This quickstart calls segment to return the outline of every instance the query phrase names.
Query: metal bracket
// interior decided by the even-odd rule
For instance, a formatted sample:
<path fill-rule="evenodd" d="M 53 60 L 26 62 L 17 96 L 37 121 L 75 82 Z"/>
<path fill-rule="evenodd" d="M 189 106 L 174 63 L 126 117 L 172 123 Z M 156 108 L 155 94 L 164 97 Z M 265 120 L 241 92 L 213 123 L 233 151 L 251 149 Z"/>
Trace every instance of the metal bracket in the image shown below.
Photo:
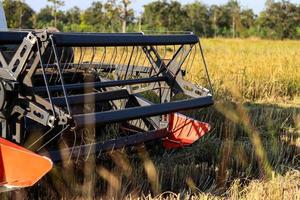
<path fill-rule="evenodd" d="M 43 110 L 40 106 L 28 99 L 22 99 L 20 98 L 16 106 L 13 108 L 12 115 L 18 113 L 21 115 L 26 117 L 45 126 L 54 127 L 55 120 L 54 116 L 50 115 L 49 112 L 44 109 Z"/>
<path fill-rule="evenodd" d="M 7 77 L 9 78 L 16 81 L 18 78 L 20 74 L 24 69 L 25 65 L 27 62 L 29 58 L 32 53 L 32 50 L 37 40 L 36 36 L 31 33 L 30 32 L 27 36 L 23 41 L 16 52 L 14 56 L 6 68 L 11 77 Z"/>

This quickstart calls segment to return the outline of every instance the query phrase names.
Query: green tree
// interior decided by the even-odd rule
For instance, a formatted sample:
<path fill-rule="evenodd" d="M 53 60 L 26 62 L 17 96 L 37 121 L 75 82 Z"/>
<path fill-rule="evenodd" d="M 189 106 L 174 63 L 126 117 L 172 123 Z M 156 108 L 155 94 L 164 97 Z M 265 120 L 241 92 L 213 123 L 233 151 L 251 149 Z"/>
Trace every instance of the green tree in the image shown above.
<path fill-rule="evenodd" d="M 53 4 L 51 8 L 52 8 L 52 11 L 54 19 L 54 27 L 57 27 L 57 17 L 58 13 L 57 12 L 59 7 L 64 6 L 64 4 L 65 4 L 63 0 L 46 0 L 49 2 Z"/>
<path fill-rule="evenodd" d="M 121 23 L 119 16 L 120 9 L 117 5 L 117 2 L 114 0 L 110 0 L 106 2 L 104 6 L 105 10 L 105 15 L 107 23 L 106 24 L 106 29 L 111 31 L 112 32 L 118 32 L 120 31 Z"/>
<path fill-rule="evenodd" d="M 104 12 L 104 5 L 100 2 L 93 2 L 91 6 L 85 10 L 83 14 L 82 13 L 81 22 L 82 20 L 81 27 L 84 29 L 88 31 L 95 31 L 100 32 L 105 30 L 106 22 L 107 24 L 107 19 Z"/>
<path fill-rule="evenodd" d="M 53 8 L 49 6 L 45 6 L 47 7 L 41 9 L 39 13 L 37 14 L 36 18 L 37 22 L 36 24 L 36 28 L 44 28 L 53 27 L 53 26 L 55 23 L 55 19 L 53 15 Z M 60 30 L 60 31 L 64 31 L 65 25 L 67 25 L 69 20 L 66 16 L 64 12 L 60 11 L 56 11 L 56 20 L 57 20 L 55 29 L 56 28 Z"/>
<path fill-rule="evenodd" d="M 212 5 L 210 8 L 210 21 L 211 21 L 214 33 L 215 38 L 217 35 L 228 36 L 230 35 L 231 31 L 232 24 L 231 21 L 232 18 L 231 13 L 227 5 L 218 6 L 216 5 Z"/>
<path fill-rule="evenodd" d="M 255 16 L 252 10 L 250 9 L 242 10 L 238 2 L 235 0 L 230 0 L 227 4 L 219 6 L 215 5 L 214 5 L 210 7 L 210 18 L 211 26 L 215 36 L 219 35 L 224 36 L 238 37 L 242 35 L 247 36 L 251 27 L 253 27 L 255 23 Z"/>
<path fill-rule="evenodd" d="M 110 0 L 105 3 L 104 8 L 105 6 L 105 15 L 107 19 L 107 30 L 111 29 L 112 32 L 118 32 L 123 31 L 121 32 L 126 32 L 129 25 L 133 24 L 134 18 L 134 13 L 133 9 L 129 8 L 131 1 L 127 0 L 122 0 L 118 1 L 114 0 Z"/>
<path fill-rule="evenodd" d="M 295 4 L 290 3 L 289 1 L 285 1 L 277 2 L 270 0 L 268 0 L 266 4 L 266 10 L 260 13 L 258 20 L 258 24 L 261 36 L 266 37 L 281 39 L 288 38 L 297 38 L 297 28 L 300 27 L 300 6 Z"/>
<path fill-rule="evenodd" d="M 131 1 L 127 0 L 122 0 L 122 7 L 121 11 L 122 10 L 120 14 L 121 14 L 120 16 L 122 23 L 122 32 L 125 33 L 127 28 L 127 22 L 129 21 L 129 17 L 132 16 L 133 10 L 131 10 L 127 7 L 131 4 Z"/>
<path fill-rule="evenodd" d="M 144 6 L 144 12 L 142 16 L 142 24 L 143 22 L 145 28 L 149 30 L 160 31 L 173 31 L 184 30 L 186 27 L 185 22 L 186 24 L 187 16 L 188 16 L 185 9 L 183 9 L 183 8 L 179 2 L 175 1 L 171 1 L 171 2 L 165 0 L 163 1 L 156 1 L 148 4 Z"/>
<path fill-rule="evenodd" d="M 66 11 L 64 16 L 65 16 L 66 23 L 64 25 L 63 30 L 66 31 L 74 31 L 78 32 L 79 31 L 83 31 L 80 29 L 81 19 L 81 12 L 79 8 L 75 6 L 75 7 L 72 8 Z"/>
<path fill-rule="evenodd" d="M 249 29 L 255 25 L 255 22 L 256 16 L 253 11 L 252 9 L 246 9 L 241 11 L 240 16 L 241 24 L 244 28 Z"/>
<path fill-rule="evenodd" d="M 212 25 L 210 20 L 209 19 L 209 11 L 207 6 L 203 4 L 198 1 L 195 2 L 191 4 L 187 4 L 184 9 L 186 10 L 187 15 L 186 24 L 185 22 L 186 27 L 185 28 L 186 30 L 190 30 L 199 35 L 203 35 L 207 37 L 210 36 L 212 36 Z"/>
<path fill-rule="evenodd" d="M 65 16 L 68 21 L 69 24 L 79 24 L 81 23 L 81 19 L 80 18 L 81 12 L 79 8 L 75 6 L 76 7 L 70 8 L 72 9 L 67 10 Z"/>
<path fill-rule="evenodd" d="M 240 14 L 241 10 L 241 8 L 237 1 L 235 0 L 231 0 L 227 3 L 226 8 L 227 12 L 229 12 L 231 17 L 230 22 L 231 23 L 232 37 L 234 38 L 239 34 L 242 29 L 241 22 Z"/>
<path fill-rule="evenodd" d="M 257 17 L 254 13 L 252 9 L 244 9 L 246 10 L 242 10 L 240 14 L 241 25 L 243 28 L 240 33 L 240 36 L 244 37 L 255 36 L 257 35 L 257 30 L 255 22 L 256 22 L 256 17 Z"/>
<path fill-rule="evenodd" d="M 53 22 L 54 18 L 52 14 L 52 8 L 50 6 L 46 6 L 46 7 L 41 9 L 39 13 L 38 13 L 36 18 L 37 20 L 37 27 L 40 28 L 44 28 L 52 25 L 52 20 Z"/>
<path fill-rule="evenodd" d="M 165 1 L 155 1 L 144 6 L 144 11 L 142 15 L 142 23 L 145 27 L 145 29 L 150 30 L 155 30 L 155 31 L 163 29 L 165 23 L 163 22 L 165 19 L 161 17 L 162 15 L 167 14 L 166 12 L 167 2 Z"/>
<path fill-rule="evenodd" d="M 32 29 L 34 26 L 34 20 L 35 13 L 32 8 L 27 5 L 29 4 L 27 4 L 22 1 L 8 0 L 4 0 L 3 3 L 3 7 L 6 15 L 8 27 L 11 28 L 19 28 Z"/>

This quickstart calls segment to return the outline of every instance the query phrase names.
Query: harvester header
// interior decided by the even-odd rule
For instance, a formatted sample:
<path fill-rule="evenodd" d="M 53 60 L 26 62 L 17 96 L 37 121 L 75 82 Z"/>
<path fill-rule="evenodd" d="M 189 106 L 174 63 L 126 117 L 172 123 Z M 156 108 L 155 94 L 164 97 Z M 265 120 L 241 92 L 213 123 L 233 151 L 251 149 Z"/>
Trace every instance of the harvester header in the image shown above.
<path fill-rule="evenodd" d="M 46 31 L 0 31 L 0 128 L 1 132 L 0 149 L 1 153 L 0 168 L 0 185 L 9 188 L 30 186 L 50 170 L 53 162 L 56 163 L 66 159 L 88 158 L 91 154 L 98 156 L 107 151 L 134 146 L 152 141 L 161 141 L 166 149 L 179 148 L 187 146 L 193 143 L 210 130 L 210 125 L 196 120 L 179 113 L 181 111 L 203 108 L 213 104 L 213 100 L 210 82 L 199 38 L 193 34 L 181 34 L 149 35 L 142 33 L 63 33 L 45 30 Z M 32 158 L 32 162 L 26 164 L 28 169 L 23 174 L 13 173 L 23 163 Z M 35 170 L 36 166 L 40 166 L 39 170 Z M 8 155 L 14 155 L 13 159 Z"/>

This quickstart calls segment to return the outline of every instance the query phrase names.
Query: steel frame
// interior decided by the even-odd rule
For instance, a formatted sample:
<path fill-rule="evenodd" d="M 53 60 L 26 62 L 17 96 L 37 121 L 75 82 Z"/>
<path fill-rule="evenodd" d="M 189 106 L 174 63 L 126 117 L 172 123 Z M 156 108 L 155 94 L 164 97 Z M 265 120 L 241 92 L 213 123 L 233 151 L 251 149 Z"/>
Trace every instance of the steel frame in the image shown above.
<path fill-rule="evenodd" d="M 106 142 L 100 141 L 95 145 L 81 146 L 74 147 L 76 151 L 92 147 L 95 151 L 109 150 L 112 146 L 121 147 L 132 145 L 142 142 L 165 137 L 162 133 L 167 122 L 162 115 L 184 110 L 206 107 L 213 104 L 213 99 L 209 90 L 194 85 L 184 80 L 184 72 L 181 67 L 199 40 L 195 34 L 173 35 L 145 35 L 140 33 L 128 34 L 84 33 L 50 33 L 46 31 L 38 32 L 0 32 L 0 45 L 19 45 L 13 57 L 9 61 L 0 51 L 0 118 L 3 137 L 15 142 L 23 144 L 25 135 L 25 129 L 33 122 L 49 129 L 60 133 L 61 130 L 75 130 L 87 126 L 121 122 L 130 125 L 129 121 L 141 119 L 144 127 L 139 126 L 135 127 L 135 132 L 141 129 L 145 132 Z M 99 68 L 99 63 L 63 63 L 60 48 L 91 47 L 133 47 L 132 53 L 135 47 L 142 48 L 143 52 L 151 65 L 151 67 L 131 65 L 131 56 L 128 64 L 102 64 Z M 67 83 L 64 76 L 69 71 L 62 66 L 67 66 L 71 69 L 75 69 L 76 73 L 82 72 L 85 76 L 86 71 L 91 71 L 91 76 L 99 72 L 108 74 L 114 72 L 116 77 L 109 79 L 99 76 L 95 76 L 96 81 L 92 81 L 84 83 Z M 97 103 L 105 102 L 111 105 L 111 109 L 106 111 L 77 114 L 73 114 L 72 107 L 77 105 Z M 162 45 L 180 45 L 168 63 L 162 59 L 156 47 Z M 160 104 L 154 104 L 138 94 L 153 90 L 160 98 Z M 177 101 L 170 101 L 174 95 L 180 93 L 187 95 L 192 99 Z M 34 81 L 38 77 L 38 73 L 43 83 L 39 86 L 35 86 Z M 51 69 L 57 76 L 55 84 L 51 83 Z M 115 100 L 127 99 L 123 108 Z M 52 63 L 45 63 L 45 57 L 53 57 Z M 138 74 L 138 78 L 128 78 L 130 73 Z M 59 157 L 57 151 L 52 151 L 55 159 Z M 47 54 L 50 48 L 51 56 Z M 53 94 L 61 94 L 57 97 Z M 114 140 L 116 145 L 111 144 Z M 71 90 L 73 94 L 69 94 Z"/>

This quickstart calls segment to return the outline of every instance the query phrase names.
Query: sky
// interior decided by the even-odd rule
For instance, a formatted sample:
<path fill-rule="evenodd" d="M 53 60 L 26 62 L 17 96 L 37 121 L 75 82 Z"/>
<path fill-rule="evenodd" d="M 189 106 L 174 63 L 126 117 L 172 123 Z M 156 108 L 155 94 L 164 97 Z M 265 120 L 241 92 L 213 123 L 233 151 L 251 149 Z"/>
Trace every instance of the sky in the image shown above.
<path fill-rule="evenodd" d="M 260 14 L 258 13 L 263 10 L 265 5 L 265 0 L 238 0 L 240 4 L 243 8 L 249 8 L 253 9 L 256 14 Z M 65 10 L 75 6 L 79 7 L 81 9 L 85 9 L 91 5 L 94 0 L 65 0 L 65 6 L 61 8 L 63 9 L 61 10 Z M 144 5 L 153 1 L 150 0 L 130 0 L 133 2 L 132 3 L 131 7 L 135 10 L 136 14 L 140 14 L 143 10 L 143 5 Z M 35 11 L 39 11 L 41 8 L 45 7 L 46 4 L 48 4 L 47 0 L 25 0 L 25 2 L 29 4 Z M 207 5 L 218 4 L 224 4 L 228 2 L 228 0 L 201 0 L 199 1 Z M 184 4 L 193 2 L 196 0 L 176 0 Z M 296 3 L 300 4 L 300 0 L 290 0 L 290 2 Z M 104 1 L 102 0 L 102 2 L 106 2 Z"/>

